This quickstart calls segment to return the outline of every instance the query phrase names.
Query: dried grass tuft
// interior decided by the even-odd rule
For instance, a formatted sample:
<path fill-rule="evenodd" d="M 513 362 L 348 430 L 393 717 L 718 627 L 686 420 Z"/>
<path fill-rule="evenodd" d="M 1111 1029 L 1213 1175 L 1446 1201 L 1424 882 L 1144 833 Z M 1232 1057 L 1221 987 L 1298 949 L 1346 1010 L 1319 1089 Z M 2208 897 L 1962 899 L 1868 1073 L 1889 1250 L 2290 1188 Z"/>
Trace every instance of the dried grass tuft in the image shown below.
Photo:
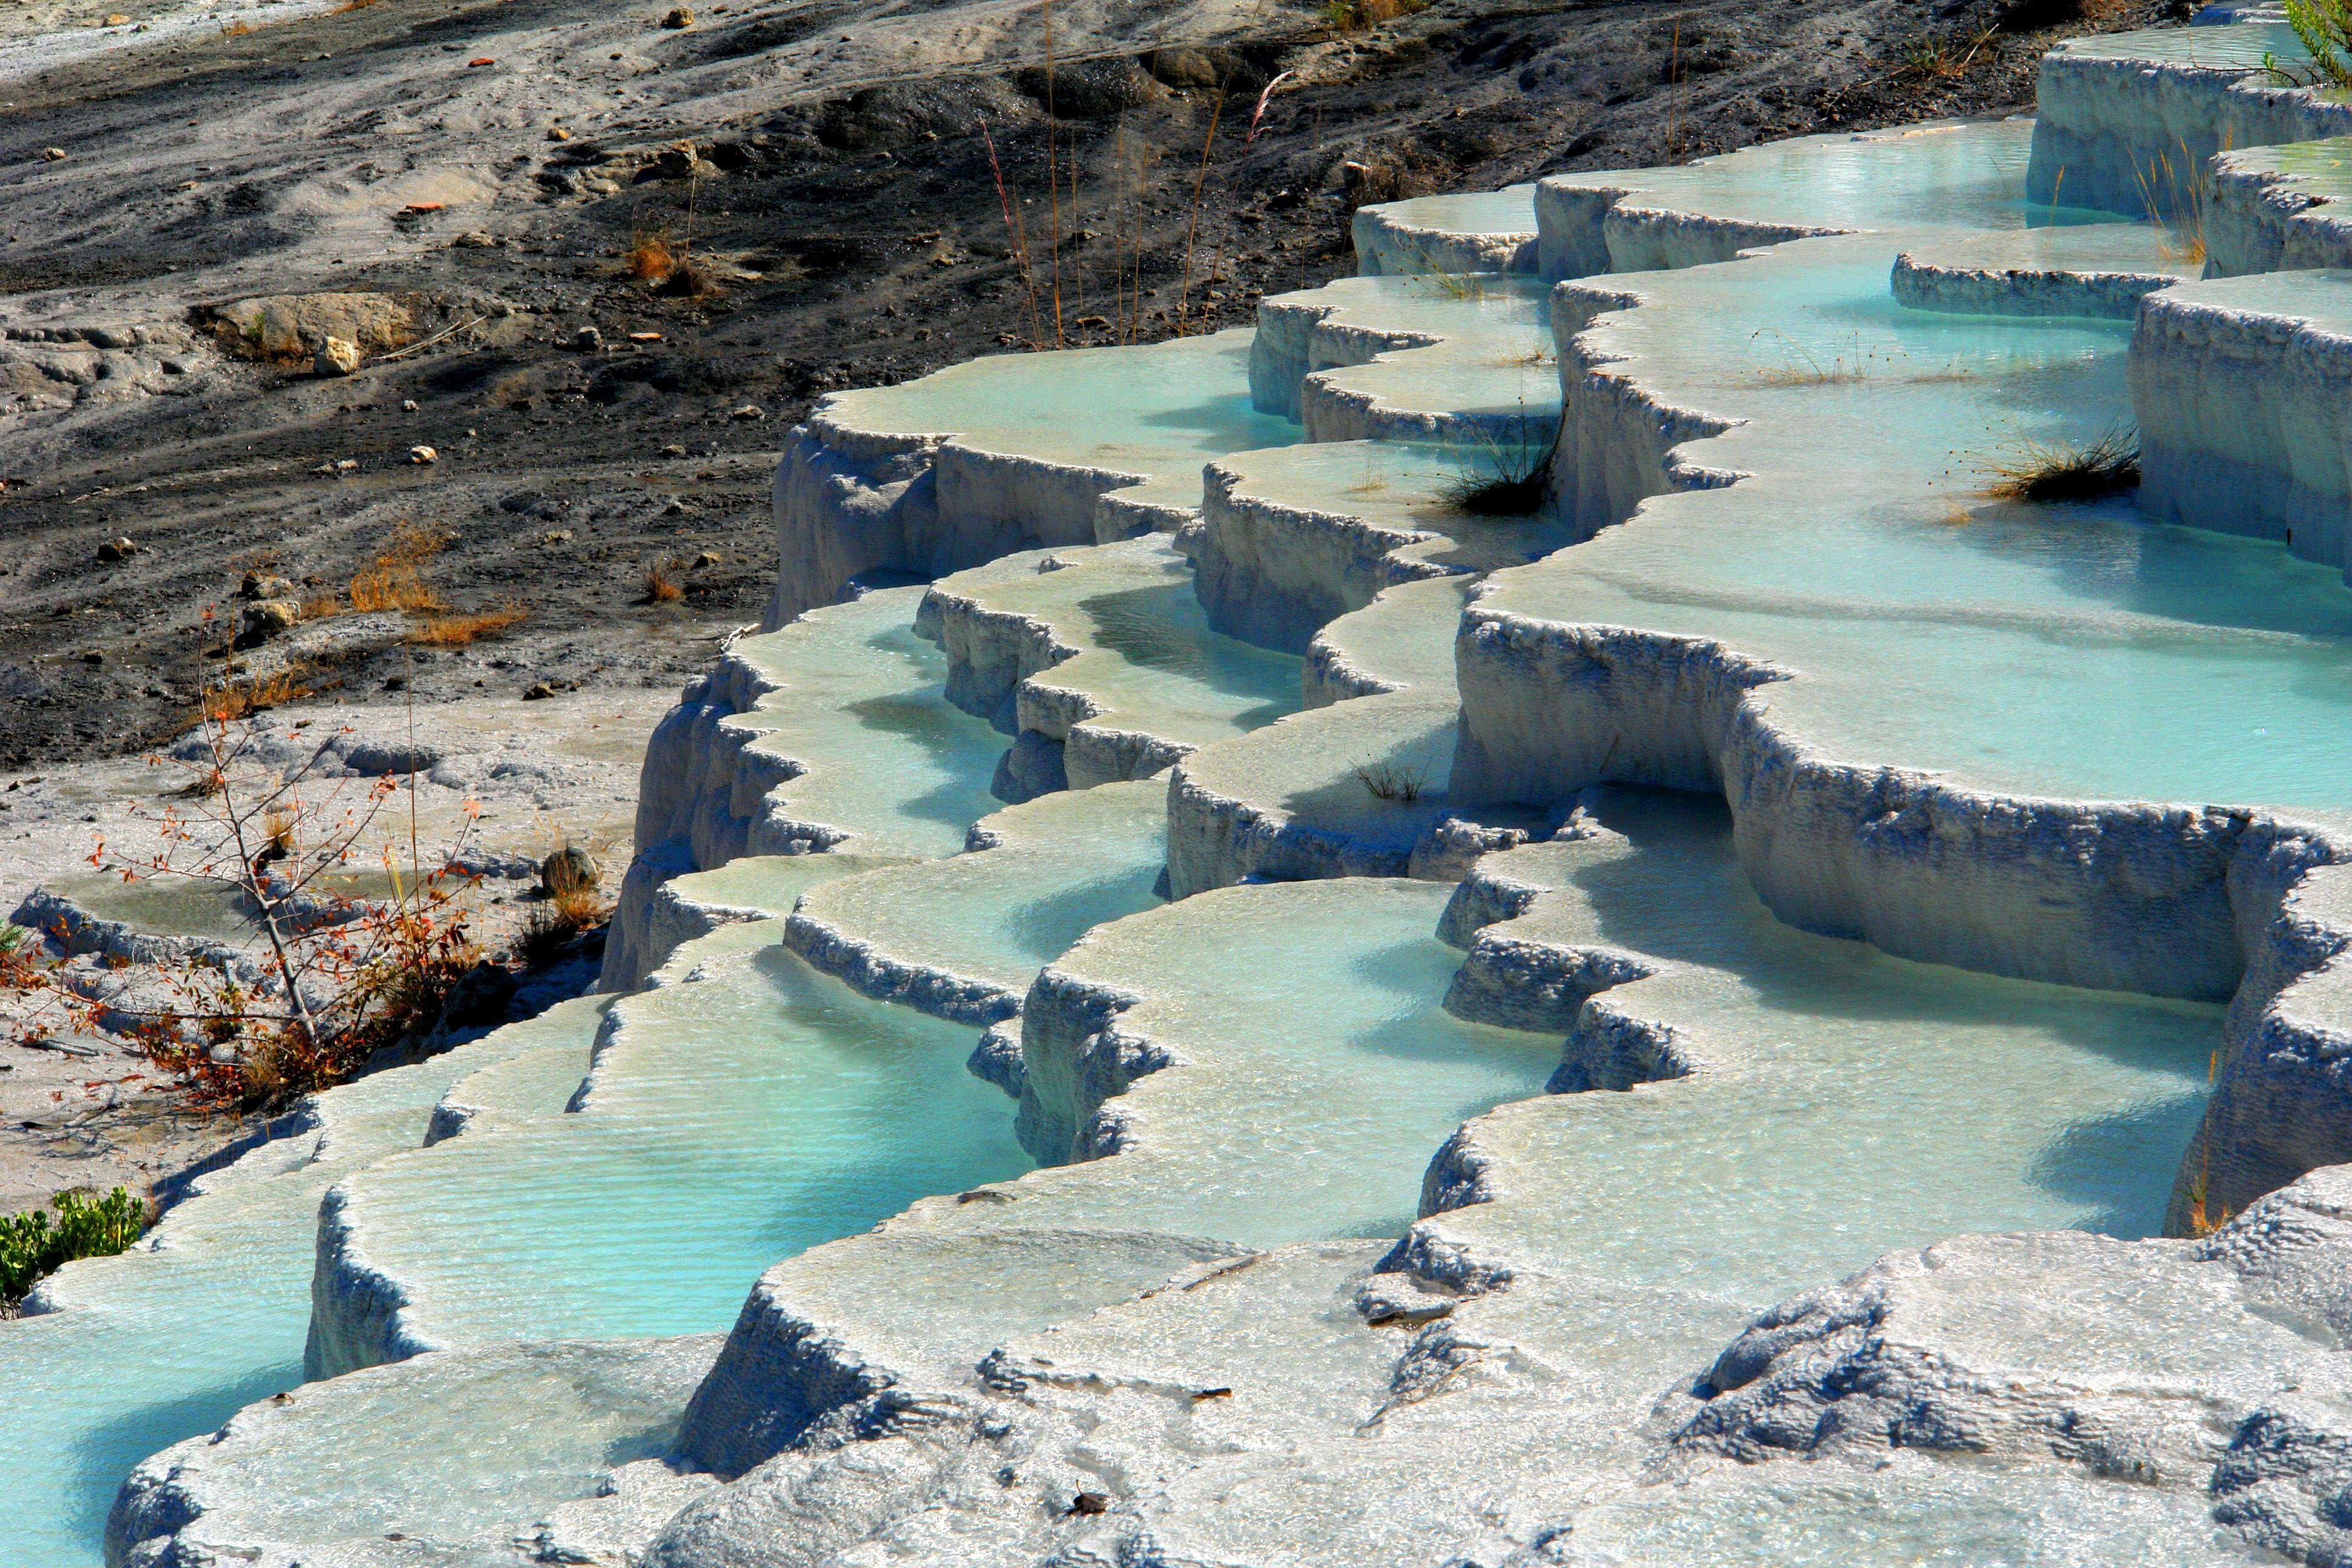
<path fill-rule="evenodd" d="M 2136 433 L 2118 426 L 2089 444 L 2022 442 L 2012 455 L 1990 461 L 1985 468 L 1993 478 L 1984 492 L 1997 499 L 2053 502 L 2089 501 L 2137 487 L 2140 481 L 2139 443 Z"/>
<path fill-rule="evenodd" d="M 656 284 L 667 282 L 681 265 L 683 258 L 679 249 L 671 245 L 667 227 L 650 231 L 634 231 L 625 259 L 630 277 Z"/>
<path fill-rule="evenodd" d="M 390 546 L 375 562 L 352 577 L 349 595 L 352 609 L 361 613 L 393 611 L 425 613 L 441 611 L 445 606 L 421 575 L 424 564 L 448 546 L 450 537 L 405 524 L 394 532 Z"/>
<path fill-rule="evenodd" d="M 486 611 L 434 616 L 421 622 L 410 633 L 407 640 L 414 646 L 440 648 L 465 647 L 485 636 L 492 635 L 526 620 L 529 612 L 519 606 L 509 605 Z"/>
<path fill-rule="evenodd" d="M 1333 32 L 1346 33 L 1360 32 L 1426 8 L 1429 0 L 1325 0 L 1320 11 L 1321 21 Z"/>
<path fill-rule="evenodd" d="M 599 898 L 593 888 L 581 887 L 569 889 L 531 906 L 512 949 L 513 956 L 529 968 L 539 968 L 562 958 L 579 935 L 606 922 L 613 906 Z"/>
<path fill-rule="evenodd" d="M 291 663 L 266 678 L 242 683 L 233 683 L 205 691 L 198 712 L 191 717 L 189 723 L 234 721 L 311 695 L 311 689 L 301 682 L 306 671 Z"/>

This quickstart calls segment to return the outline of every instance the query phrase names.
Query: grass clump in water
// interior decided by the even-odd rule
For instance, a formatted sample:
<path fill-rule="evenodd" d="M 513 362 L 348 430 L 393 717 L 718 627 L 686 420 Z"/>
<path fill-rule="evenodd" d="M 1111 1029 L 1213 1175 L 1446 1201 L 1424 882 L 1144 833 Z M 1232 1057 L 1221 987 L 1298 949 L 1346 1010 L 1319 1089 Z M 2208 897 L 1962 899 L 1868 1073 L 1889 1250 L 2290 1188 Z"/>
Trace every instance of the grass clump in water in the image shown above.
<path fill-rule="evenodd" d="M 1354 775 L 1374 799 L 1395 804 L 1411 805 L 1418 802 L 1426 789 L 1426 770 L 1409 768 L 1396 762 L 1362 763 L 1354 769 Z"/>
<path fill-rule="evenodd" d="M 143 1230 L 147 1218 L 145 1205 L 119 1185 L 104 1197 L 92 1197 L 70 1191 L 55 1198 L 56 1220 L 38 1208 L 0 1219 L 0 1305 L 14 1306 L 40 1279 L 75 1259 L 116 1255 L 129 1247 Z"/>
<path fill-rule="evenodd" d="M 1555 425 L 1549 438 L 1538 445 L 1526 419 L 1516 424 L 1517 439 L 1511 446 L 1489 437 L 1484 452 L 1463 472 L 1439 487 L 1438 497 L 1446 505 L 1469 515 L 1486 517 L 1528 517 L 1539 511 L 1550 492 L 1552 465 L 1560 437 L 1560 426 Z"/>
<path fill-rule="evenodd" d="M 1986 492 L 1996 499 L 2040 501 L 2088 501 L 2137 487 L 2140 481 L 2140 447 L 2135 433 L 2117 426 L 2089 444 L 2024 442 L 2013 454 L 1987 465 L 1993 479 Z"/>

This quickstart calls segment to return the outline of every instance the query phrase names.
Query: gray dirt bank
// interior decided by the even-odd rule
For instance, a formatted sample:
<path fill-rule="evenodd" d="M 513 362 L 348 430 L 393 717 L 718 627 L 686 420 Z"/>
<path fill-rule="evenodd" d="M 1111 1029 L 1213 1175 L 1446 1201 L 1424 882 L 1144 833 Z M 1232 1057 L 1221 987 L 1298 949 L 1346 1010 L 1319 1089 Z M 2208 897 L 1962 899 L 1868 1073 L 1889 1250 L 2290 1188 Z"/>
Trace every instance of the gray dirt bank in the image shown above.
<path fill-rule="evenodd" d="M 1050 293 L 1035 313 L 1009 256 L 990 142 L 1043 281 L 1058 215 L 1065 342 L 1097 342 L 1248 321 L 1256 297 L 1349 271 L 1344 213 L 1356 200 L 1496 185 L 1563 168 L 1655 163 L 1799 132 L 2002 109 L 2029 100 L 2034 58 L 2054 33 L 2134 25 L 2158 15 L 2145 4 L 1780 0 L 1680 5 L 1449 0 L 1372 31 L 1339 35 L 1299 6 L 1222 0 L 1054 7 L 1055 73 L 1047 86 L 1043 12 L 937 3 L 719 5 L 677 30 L 651 5 L 389 0 L 322 15 L 262 7 L 242 21 L 69 36 L 0 37 L 0 768 L 25 770 L 147 745 L 184 721 L 205 607 L 259 565 L 314 598 L 338 591 L 404 522 L 454 535 L 436 577 L 453 604 L 528 609 L 517 630 L 441 660 L 419 685 L 431 697 L 589 679 L 674 683 L 692 668 L 694 629 L 753 618 L 770 563 L 764 482 L 782 430 L 824 389 L 900 379 L 1053 331 Z M 343 379 L 314 375 L 305 355 L 263 359 L 211 309 L 238 300 L 326 290 L 387 296 L 413 348 Z M 690 241 L 718 294 L 654 291 L 621 262 L 636 235 Z M 307 661 L 313 689 L 373 689 L 404 668 L 398 655 L 365 646 Z M 677 603 L 640 604 L 646 566 L 705 555 Z M 1259 91 L 1286 70 L 1253 143 L 1244 144 Z M 124 563 L 100 563 L 99 546 L 125 536 L 141 548 Z M 1122 265 L 1131 305 L 1110 304 Z"/>

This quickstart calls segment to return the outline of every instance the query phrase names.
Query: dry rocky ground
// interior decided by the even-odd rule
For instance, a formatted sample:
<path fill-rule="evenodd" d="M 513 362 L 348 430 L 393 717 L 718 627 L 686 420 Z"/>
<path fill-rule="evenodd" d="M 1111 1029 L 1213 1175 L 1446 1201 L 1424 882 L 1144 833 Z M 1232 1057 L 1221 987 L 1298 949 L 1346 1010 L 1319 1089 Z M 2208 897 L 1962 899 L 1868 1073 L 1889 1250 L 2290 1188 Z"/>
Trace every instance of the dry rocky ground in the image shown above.
<path fill-rule="evenodd" d="M 345 0 L 345 4 L 33 0 L 0 9 L 0 903 L 72 863 L 86 833 L 154 784 L 134 759 L 183 733 L 247 572 L 273 577 L 304 618 L 243 654 L 276 721 L 409 705 L 485 756 L 575 711 L 631 736 L 579 773 L 516 793 L 516 813 L 625 824 L 633 742 L 728 628 L 758 618 L 773 563 L 766 488 L 782 432 L 828 389 L 904 379 L 974 354 L 1247 324 L 1256 298 L 1351 271 L 1346 215 L 1359 201 L 1512 183 L 1558 170 L 1674 162 L 1770 137 L 2023 106 L 2040 50 L 2063 34 L 2179 18 L 2145 0 L 1447 0 L 1370 26 L 1347 3 L 1313 10 L 1275 0 L 804 0 L 701 6 L 680 26 L 654 0 Z M 238 1130 L 187 1126 L 152 1089 L 106 1088 L 86 1060 L 0 1046 L 0 1210 L 87 1179 L 149 1179 Z M 410 546 L 413 614 L 353 603 L 397 541 Z M 309 350 L 321 328 L 360 342 L 356 374 L 317 374 Z M 655 237 L 690 258 L 689 275 L 657 286 L 631 270 Z M 647 593 L 656 565 L 679 592 Z"/>

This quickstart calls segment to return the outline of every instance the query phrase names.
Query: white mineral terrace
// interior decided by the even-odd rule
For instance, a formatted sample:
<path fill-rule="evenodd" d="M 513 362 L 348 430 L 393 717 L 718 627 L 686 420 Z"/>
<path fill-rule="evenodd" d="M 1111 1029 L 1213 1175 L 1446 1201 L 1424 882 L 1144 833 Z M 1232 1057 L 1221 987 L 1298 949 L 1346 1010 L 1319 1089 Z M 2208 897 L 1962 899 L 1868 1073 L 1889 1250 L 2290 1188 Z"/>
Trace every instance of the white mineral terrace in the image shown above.
<path fill-rule="evenodd" d="M 647 745 L 631 866 L 599 998 L 316 1099 L 172 1212 L 139 1251 L 66 1268 L 0 1335 L 0 1559 L 59 1564 L 630 1563 L 657 1568 L 880 1563 L 1853 1564 L 2352 1562 L 2352 274 L 2342 225 L 2352 109 L 2263 71 L 2293 37 L 2263 20 L 2072 43 L 2045 62 L 2039 117 L 1807 138 L 1701 161 L 1362 210 L 1359 279 L 1264 301 L 1256 332 L 975 361 L 913 384 L 831 396 L 785 443 L 773 497 L 782 562 L 767 628 L 736 637 Z M 2079 501 L 2004 494 L 2002 469 L 2137 432 L 2140 487 Z"/>

